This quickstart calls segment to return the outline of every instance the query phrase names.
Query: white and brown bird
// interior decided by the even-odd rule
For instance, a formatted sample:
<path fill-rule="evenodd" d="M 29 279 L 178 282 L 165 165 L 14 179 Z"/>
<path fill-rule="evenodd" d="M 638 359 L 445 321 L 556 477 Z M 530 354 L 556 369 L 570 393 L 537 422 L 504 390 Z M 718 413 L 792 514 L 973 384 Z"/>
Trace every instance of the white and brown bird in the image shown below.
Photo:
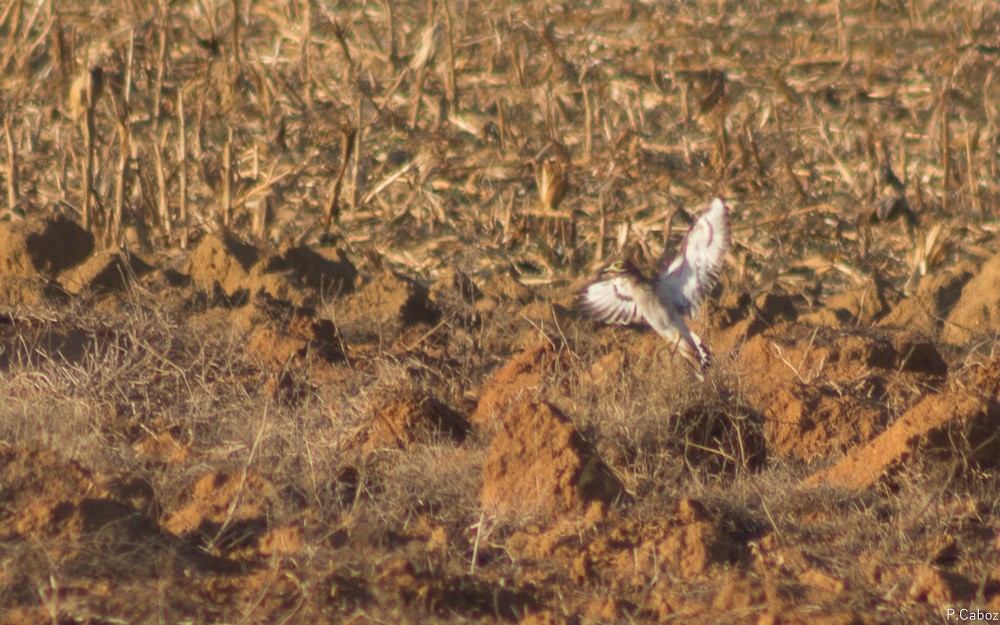
<path fill-rule="evenodd" d="M 602 269 L 598 277 L 582 289 L 579 295 L 579 307 L 601 322 L 624 325 L 645 322 L 664 338 L 694 366 L 696 376 L 701 380 L 711 361 L 711 357 L 701 338 L 686 326 L 683 315 L 695 316 L 698 307 L 715 283 L 730 245 L 729 208 L 721 198 L 715 198 L 709 207 L 690 227 L 676 256 L 655 279 L 646 278 L 629 260 L 615 260 Z"/>

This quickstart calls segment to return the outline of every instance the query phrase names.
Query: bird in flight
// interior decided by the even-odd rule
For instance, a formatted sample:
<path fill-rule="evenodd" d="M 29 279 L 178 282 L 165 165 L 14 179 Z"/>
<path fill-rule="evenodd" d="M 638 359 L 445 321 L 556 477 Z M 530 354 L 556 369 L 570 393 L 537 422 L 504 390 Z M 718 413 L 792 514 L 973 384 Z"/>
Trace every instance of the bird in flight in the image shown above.
<path fill-rule="evenodd" d="M 696 377 L 701 380 L 711 361 L 710 353 L 699 336 L 688 328 L 683 319 L 683 315 L 694 316 L 699 306 L 715 283 L 730 245 L 729 208 L 721 198 L 715 198 L 709 207 L 692 225 L 686 234 L 677 255 L 655 279 L 646 278 L 629 260 L 617 259 L 605 266 L 596 278 L 579 292 L 579 307 L 600 322 L 625 325 L 644 322 L 670 343 L 694 368 Z"/>

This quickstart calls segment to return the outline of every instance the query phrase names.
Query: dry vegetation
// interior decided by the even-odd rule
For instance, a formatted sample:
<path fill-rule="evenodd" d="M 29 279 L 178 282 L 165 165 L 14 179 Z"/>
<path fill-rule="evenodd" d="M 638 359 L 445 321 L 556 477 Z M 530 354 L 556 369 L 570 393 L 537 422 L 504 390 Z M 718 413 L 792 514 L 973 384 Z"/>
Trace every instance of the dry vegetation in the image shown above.
<path fill-rule="evenodd" d="M 1000 379 L 997 233 L 1000 215 L 1000 10 L 990 1 L 834 0 L 787 8 L 776 2 L 424 3 L 249 0 L 144 3 L 6 0 L 0 6 L 0 398 L 0 617 L 5 623 L 514 622 L 924 623 L 942 619 L 946 608 L 1000 610 Z M 596 327 L 573 312 L 573 291 L 605 258 L 625 253 L 647 269 L 676 244 L 696 210 L 718 193 L 733 205 L 734 245 L 719 287 L 698 321 L 718 361 L 700 384 L 648 332 Z"/>

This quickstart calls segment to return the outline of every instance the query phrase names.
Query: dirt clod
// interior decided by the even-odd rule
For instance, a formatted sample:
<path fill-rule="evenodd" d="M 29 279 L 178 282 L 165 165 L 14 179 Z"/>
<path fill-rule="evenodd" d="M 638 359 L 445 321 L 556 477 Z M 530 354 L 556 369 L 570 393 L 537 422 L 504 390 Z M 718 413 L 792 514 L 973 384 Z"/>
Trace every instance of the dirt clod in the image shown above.
<path fill-rule="evenodd" d="M 17 224 L 7 223 L 0 224 L 0 274 L 7 276 L 33 277 L 37 274 L 51 277 L 86 260 L 94 250 L 94 236 L 81 228 L 76 222 L 62 215 L 51 218 L 33 218 Z"/>
<path fill-rule="evenodd" d="M 913 295 L 898 302 L 890 312 L 879 321 L 879 326 L 905 328 L 911 332 L 935 339 L 940 333 L 945 321 L 959 300 L 963 287 L 972 276 L 969 272 L 961 271 L 957 273 L 941 272 L 926 276 L 922 279 Z"/>
<path fill-rule="evenodd" d="M 192 252 L 187 271 L 198 289 L 211 294 L 218 287 L 227 297 L 235 297 L 242 292 L 250 291 L 250 270 L 258 262 L 259 252 L 252 246 L 241 241 L 230 235 L 207 234 L 198 244 Z"/>
<path fill-rule="evenodd" d="M 122 290 L 132 281 L 137 279 L 152 271 L 152 267 L 136 256 L 127 252 L 103 251 L 95 255 L 80 265 L 61 274 L 59 278 L 65 289 L 72 294 L 79 294 L 85 292 L 104 293 Z"/>
<path fill-rule="evenodd" d="M 219 554 L 224 554 L 230 557 L 255 557 L 261 541 L 268 536 L 268 513 L 277 495 L 273 486 L 265 479 L 254 473 L 228 473 L 208 472 L 195 482 L 186 503 L 166 514 L 162 524 L 165 530 L 177 536 L 203 541 Z"/>
<path fill-rule="evenodd" d="M 930 343 L 897 332 L 878 335 L 829 330 L 821 326 L 783 325 L 751 339 L 739 355 L 739 364 L 748 381 L 751 406 L 763 416 L 765 436 L 770 454 L 809 460 L 871 440 L 884 429 L 892 417 L 889 406 L 907 407 L 922 397 L 913 385 L 938 385 L 948 371 L 944 360 Z M 901 376 L 912 379 L 911 385 L 893 384 Z"/>
<path fill-rule="evenodd" d="M 515 399 L 534 397 L 541 389 L 543 383 L 548 382 L 559 364 L 560 358 L 554 345 L 547 340 L 526 349 L 512 358 L 492 375 L 480 391 L 478 403 L 470 419 L 475 424 L 487 427 L 495 423 Z"/>
<path fill-rule="evenodd" d="M 503 415 L 501 428 L 494 437 L 483 471 L 483 485 L 480 496 L 484 510 L 503 516 L 526 517 L 580 510 L 591 501 L 609 505 L 623 494 L 622 485 L 580 435 L 566 416 L 551 404 L 524 399 L 516 402 Z"/>
<path fill-rule="evenodd" d="M 0 623 L 338 623 L 588 625 L 667 623 L 762 625 L 925 625 L 956 607 L 1000 611 L 1000 241 L 998 3 L 979 0 L 812 2 L 473 2 L 128 2 L 3 2 L 0 107 Z M 642 286 L 656 290 L 664 273 L 693 304 L 682 316 L 713 356 L 702 377 L 641 319 L 663 320 Z M 610 269 L 627 257 L 652 280 L 638 284 Z M 729 225 L 699 218 L 718 196 L 729 206 Z M 579 289 L 608 278 L 589 294 L 611 325 L 587 315 Z"/>
<path fill-rule="evenodd" d="M 403 449 L 415 442 L 427 442 L 438 436 L 446 437 L 458 442 L 464 440 L 469 426 L 459 414 L 435 398 L 415 393 L 408 393 L 381 402 L 370 409 L 369 423 L 362 434 L 362 449 L 364 453 L 370 453 L 383 448 L 396 448 Z"/>
<path fill-rule="evenodd" d="M 956 388 L 939 394 L 929 395 L 908 411 L 870 443 L 856 448 L 834 465 L 815 474 L 808 479 L 809 484 L 822 484 L 853 489 L 869 488 L 919 453 L 949 457 L 960 456 L 976 462 L 994 464 L 1000 452 L 1000 446 L 991 434 L 1000 428 L 1000 408 L 994 399 L 968 394 Z"/>
<path fill-rule="evenodd" d="M 1000 332 L 1000 292 L 995 288 L 1000 281 L 1000 254 L 997 254 L 984 263 L 977 274 L 966 283 L 957 302 L 949 314 L 941 334 L 942 341 L 954 344 L 963 344 L 978 334 Z"/>
<path fill-rule="evenodd" d="M 339 299 L 333 304 L 335 320 L 348 336 L 361 340 L 378 340 L 395 336 L 404 328 L 417 324 L 435 324 L 441 315 L 430 302 L 428 289 L 414 280 L 384 269 L 369 282 L 347 297 Z"/>

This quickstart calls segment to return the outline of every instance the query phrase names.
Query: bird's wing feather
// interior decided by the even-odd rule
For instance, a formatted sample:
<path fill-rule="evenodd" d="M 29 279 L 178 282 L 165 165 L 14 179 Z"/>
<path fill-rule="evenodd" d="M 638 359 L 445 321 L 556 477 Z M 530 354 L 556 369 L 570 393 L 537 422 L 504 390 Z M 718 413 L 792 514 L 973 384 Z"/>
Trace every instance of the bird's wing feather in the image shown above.
<path fill-rule="evenodd" d="M 608 323 L 627 325 L 639 322 L 642 318 L 634 297 L 633 286 L 625 277 L 615 277 L 608 279 L 595 281 L 588 285 L 580 292 L 579 305 L 585 312 L 601 322 Z"/>
<path fill-rule="evenodd" d="M 705 213 L 696 220 L 687 233 L 676 256 L 659 278 L 656 292 L 663 299 L 672 303 L 683 313 L 693 314 L 715 283 L 730 245 L 729 208 L 721 198 L 716 198 Z"/>

